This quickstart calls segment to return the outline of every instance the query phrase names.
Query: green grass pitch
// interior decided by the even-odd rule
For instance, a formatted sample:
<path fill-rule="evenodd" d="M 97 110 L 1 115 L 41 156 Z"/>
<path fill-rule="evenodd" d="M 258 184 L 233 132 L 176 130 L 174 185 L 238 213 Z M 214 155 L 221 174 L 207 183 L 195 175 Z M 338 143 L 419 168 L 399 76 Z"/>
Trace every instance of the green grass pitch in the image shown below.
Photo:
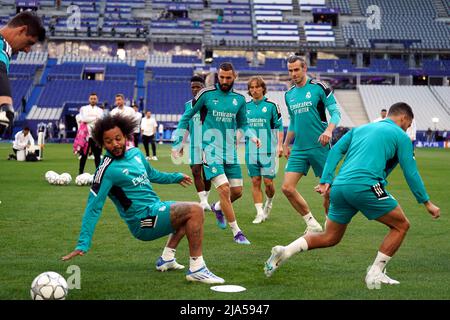
<path fill-rule="evenodd" d="M 400 286 L 384 287 L 380 290 L 367 290 L 364 281 L 366 268 L 372 263 L 380 243 L 387 231 L 386 227 L 376 222 L 367 221 L 360 213 L 353 219 L 342 242 L 336 247 L 297 254 L 288 261 L 269 279 L 263 274 L 263 265 L 274 245 L 287 244 L 301 235 L 306 227 L 304 223 L 280 191 L 285 160 L 281 160 L 280 170 L 276 181 L 276 192 L 272 214 L 269 220 L 260 225 L 252 225 L 255 212 L 251 196 L 250 181 L 243 166 L 244 182 L 244 195 L 234 205 L 239 225 L 253 244 L 247 246 L 234 244 L 230 229 L 220 230 L 215 224 L 215 217 L 207 211 L 204 229 L 204 257 L 209 268 L 228 283 L 247 287 L 245 292 L 232 294 L 211 291 L 209 285 L 186 282 L 184 270 L 162 273 L 156 272 L 154 265 L 166 242 L 166 238 L 145 242 L 134 239 L 108 199 L 94 235 L 92 248 L 86 255 L 67 262 L 60 261 L 60 257 L 72 251 L 77 240 L 89 188 L 76 186 L 73 181 L 69 186 L 52 186 L 44 180 L 45 171 L 69 172 L 74 180 L 78 170 L 78 161 L 68 144 L 50 144 L 46 146 L 44 161 L 33 163 L 6 161 L 7 156 L 11 150 L 11 144 L 1 143 L 0 148 L 0 240 L 1 244 L 0 265 L 0 299 L 30 299 L 29 288 L 34 277 L 44 271 L 55 271 L 68 278 L 67 268 L 71 265 L 79 265 L 81 272 L 81 290 L 70 290 L 68 299 L 294 299 L 450 299 L 450 247 L 448 210 L 449 204 L 450 150 L 415 150 L 420 171 L 432 200 L 441 208 L 441 219 L 433 221 L 422 205 L 417 204 L 408 187 L 399 168 L 394 171 L 389 180 L 388 190 L 399 200 L 411 223 L 411 228 L 402 247 L 388 266 L 389 275 L 401 282 Z M 322 223 L 324 219 L 320 196 L 312 191 L 318 180 L 311 173 L 299 183 L 298 189 L 309 203 L 316 218 Z M 194 186 L 185 189 L 178 185 L 153 185 L 161 200 L 198 201 Z M 174 166 L 170 160 L 169 146 L 158 146 L 159 161 L 150 162 L 159 170 L 190 172 L 188 165 Z M 188 267 L 188 252 L 187 241 L 183 239 L 177 251 L 177 261 Z M 92 173 L 94 169 L 93 160 L 88 160 L 86 171 Z M 218 200 L 214 189 L 210 197 L 211 201 Z"/>

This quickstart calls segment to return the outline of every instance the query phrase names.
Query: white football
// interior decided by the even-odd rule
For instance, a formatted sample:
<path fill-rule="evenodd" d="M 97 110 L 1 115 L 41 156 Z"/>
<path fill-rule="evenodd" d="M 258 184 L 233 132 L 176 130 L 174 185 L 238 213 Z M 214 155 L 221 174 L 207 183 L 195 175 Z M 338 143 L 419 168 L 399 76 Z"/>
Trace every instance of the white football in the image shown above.
<path fill-rule="evenodd" d="M 54 173 L 48 176 L 50 177 L 46 180 L 51 184 L 57 184 L 58 181 L 60 176 L 58 175 L 60 174 Z"/>
<path fill-rule="evenodd" d="M 60 176 L 60 177 L 62 180 L 64 185 L 69 185 L 72 180 L 72 178 L 70 174 L 68 173 L 62 173 Z"/>
<path fill-rule="evenodd" d="M 82 175 L 78 175 L 75 179 L 75 184 L 79 186 L 83 186 L 84 185 L 83 182 L 83 175 L 81 174 Z"/>
<path fill-rule="evenodd" d="M 49 271 L 39 274 L 33 281 L 31 285 L 30 293 L 33 300 L 65 300 L 68 293 L 68 285 L 65 279 L 59 274 L 55 272 Z"/>
<path fill-rule="evenodd" d="M 57 173 L 53 171 L 49 170 L 51 171 L 47 171 L 45 174 L 45 178 L 48 182 L 50 178 L 51 177 L 57 175 Z"/>
<path fill-rule="evenodd" d="M 91 185 L 92 183 L 93 176 L 91 174 L 87 173 L 84 173 L 76 177 L 76 181 L 75 181 L 77 185 L 82 186 Z"/>

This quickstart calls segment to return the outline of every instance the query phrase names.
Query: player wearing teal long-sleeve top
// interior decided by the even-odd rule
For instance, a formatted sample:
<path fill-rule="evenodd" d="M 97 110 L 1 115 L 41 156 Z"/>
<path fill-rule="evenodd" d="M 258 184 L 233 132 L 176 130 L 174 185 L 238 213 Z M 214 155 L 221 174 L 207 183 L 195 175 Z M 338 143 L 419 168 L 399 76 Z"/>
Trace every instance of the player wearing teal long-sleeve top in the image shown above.
<path fill-rule="evenodd" d="M 397 164 L 401 166 L 403 173 L 412 192 L 419 203 L 423 203 L 433 218 L 438 218 L 441 210 L 430 201 L 417 168 L 412 146 L 409 138 L 405 132 L 412 122 L 414 115 L 410 106 L 400 102 L 391 106 L 386 120 L 369 124 L 353 129 L 341 138 L 331 151 L 328 157 L 320 183 L 316 190 L 324 195 L 330 192 L 330 205 L 325 232 L 317 234 L 308 234 L 296 240 L 287 246 L 275 246 L 272 250 L 272 255 L 266 263 L 265 269 L 266 275 L 270 276 L 277 269 L 279 265 L 295 253 L 313 249 L 333 246 L 340 242 L 352 217 L 360 210 L 369 220 L 377 220 L 390 228 L 389 232 L 382 242 L 374 262 L 368 270 L 365 279 L 368 289 L 379 288 L 381 284 L 400 284 L 386 275 L 385 266 L 399 248 L 409 228 L 409 223 L 402 209 L 395 198 L 385 190 L 387 178 Z M 333 179 L 338 164 L 345 155 L 345 159 L 337 177 Z"/>
<path fill-rule="evenodd" d="M 203 166 L 206 178 L 215 186 L 219 194 L 220 201 L 211 205 L 211 209 L 215 213 L 218 225 L 221 229 L 225 229 L 228 221 L 234 237 L 234 241 L 239 244 L 250 244 L 250 243 L 237 224 L 236 218 L 232 203 L 242 196 L 243 184 L 241 169 L 237 159 L 236 140 L 237 129 L 243 130 L 245 134 L 249 134 L 251 141 L 259 147 L 260 142 L 248 129 L 245 97 L 233 91 L 233 85 L 237 75 L 233 65 L 227 61 L 220 65 L 218 75 L 219 82 L 214 86 L 201 90 L 192 102 L 192 108 L 185 112 L 179 122 L 175 135 L 172 151 L 173 157 L 178 157 L 182 144 L 183 137 L 191 119 L 199 112 L 202 124 L 202 137 L 198 135 L 194 142 L 195 146 L 202 145 L 203 159 Z"/>
<path fill-rule="evenodd" d="M 290 118 L 290 123 L 283 148 L 285 155 L 288 160 L 286 167 L 282 190 L 295 210 L 302 216 L 307 225 L 307 232 L 321 232 L 322 228 L 313 215 L 308 204 L 296 188 L 301 178 L 307 174 L 311 165 L 316 176 L 321 178 L 324 165 L 330 148 L 329 143 L 334 129 L 340 121 L 340 109 L 334 97 L 332 89 L 323 83 L 309 78 L 307 74 L 307 66 L 305 61 L 302 57 L 294 55 L 288 58 L 288 72 L 295 85 L 285 94 L 285 101 Z M 324 205 L 326 214 L 328 202 L 325 197 Z M 331 117 L 329 123 L 326 116 L 327 109 Z M 295 137 L 291 152 L 290 144 Z"/>
<path fill-rule="evenodd" d="M 135 238 L 145 241 L 150 241 L 170 234 L 169 239 L 161 257 L 156 261 L 156 269 L 160 271 L 183 269 L 184 267 L 176 262 L 175 255 L 176 247 L 186 233 L 188 239 L 190 254 L 190 266 L 186 276 L 187 281 L 198 281 L 206 283 L 224 283 L 223 279 L 210 272 L 203 261 L 202 252 L 203 224 L 203 210 L 198 204 L 169 201 L 162 202 L 153 189 L 152 183 L 167 184 L 180 183 L 183 187 L 192 184 L 191 178 L 181 173 L 164 173 L 152 168 L 138 148 L 125 149 L 130 136 L 131 138 L 135 128 L 135 119 L 118 114 L 113 116 L 107 116 L 97 121 L 93 131 L 93 137 L 98 144 L 104 146 L 107 152 L 102 162 L 96 170 L 84 215 L 79 239 L 74 251 L 61 259 L 68 260 L 78 255 L 84 255 L 90 248 L 94 231 L 107 197 L 111 199 L 120 215 Z"/>

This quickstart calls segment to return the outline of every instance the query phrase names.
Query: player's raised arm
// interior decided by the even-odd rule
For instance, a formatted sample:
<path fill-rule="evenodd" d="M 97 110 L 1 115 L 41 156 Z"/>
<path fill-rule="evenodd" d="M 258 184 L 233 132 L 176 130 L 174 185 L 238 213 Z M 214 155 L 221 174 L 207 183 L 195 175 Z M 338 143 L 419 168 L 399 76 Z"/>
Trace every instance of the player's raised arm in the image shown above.
<path fill-rule="evenodd" d="M 185 175 L 181 173 L 175 172 L 177 173 L 168 173 L 159 171 L 151 166 L 149 164 L 145 159 L 143 155 L 141 153 L 142 162 L 144 165 L 146 169 L 149 180 L 153 183 L 164 184 L 170 184 L 181 183 L 185 180 Z"/>

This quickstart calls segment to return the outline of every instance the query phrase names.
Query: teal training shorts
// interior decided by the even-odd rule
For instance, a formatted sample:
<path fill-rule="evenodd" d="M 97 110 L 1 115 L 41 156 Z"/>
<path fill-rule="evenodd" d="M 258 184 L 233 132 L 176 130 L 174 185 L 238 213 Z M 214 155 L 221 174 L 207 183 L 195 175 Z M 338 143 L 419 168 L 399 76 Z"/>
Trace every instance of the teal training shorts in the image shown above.
<path fill-rule="evenodd" d="M 228 180 L 233 179 L 242 179 L 242 174 L 240 165 L 238 163 L 234 164 L 217 163 L 209 164 L 205 164 L 204 162 L 203 167 L 204 172 L 207 180 L 211 180 L 216 177 L 224 173 Z"/>
<path fill-rule="evenodd" d="M 163 202 L 158 202 L 148 208 L 148 216 L 141 219 L 142 220 L 129 228 L 133 234 L 137 239 L 145 241 L 149 241 L 154 240 L 175 232 L 171 224 L 170 213 L 170 209 L 171 205 L 175 203 L 175 201 L 167 201 Z"/>
<path fill-rule="evenodd" d="M 278 160 L 275 154 L 270 154 L 262 156 L 255 154 L 250 155 L 246 153 L 246 163 L 248 175 L 251 177 L 262 177 L 270 179 L 275 179 L 278 164 Z"/>
<path fill-rule="evenodd" d="M 330 193 L 330 206 L 328 215 L 328 219 L 336 223 L 343 224 L 348 224 L 356 213 L 360 211 L 370 220 L 374 220 L 390 212 L 398 206 L 397 200 L 384 189 L 380 183 L 372 187 L 360 185 L 340 185 L 332 186 Z"/>
<path fill-rule="evenodd" d="M 302 173 L 306 176 L 308 172 L 311 165 L 316 177 L 321 177 L 322 175 L 326 160 L 330 149 L 328 145 L 327 146 L 305 150 L 292 150 L 285 168 L 285 172 L 291 172 Z"/>

